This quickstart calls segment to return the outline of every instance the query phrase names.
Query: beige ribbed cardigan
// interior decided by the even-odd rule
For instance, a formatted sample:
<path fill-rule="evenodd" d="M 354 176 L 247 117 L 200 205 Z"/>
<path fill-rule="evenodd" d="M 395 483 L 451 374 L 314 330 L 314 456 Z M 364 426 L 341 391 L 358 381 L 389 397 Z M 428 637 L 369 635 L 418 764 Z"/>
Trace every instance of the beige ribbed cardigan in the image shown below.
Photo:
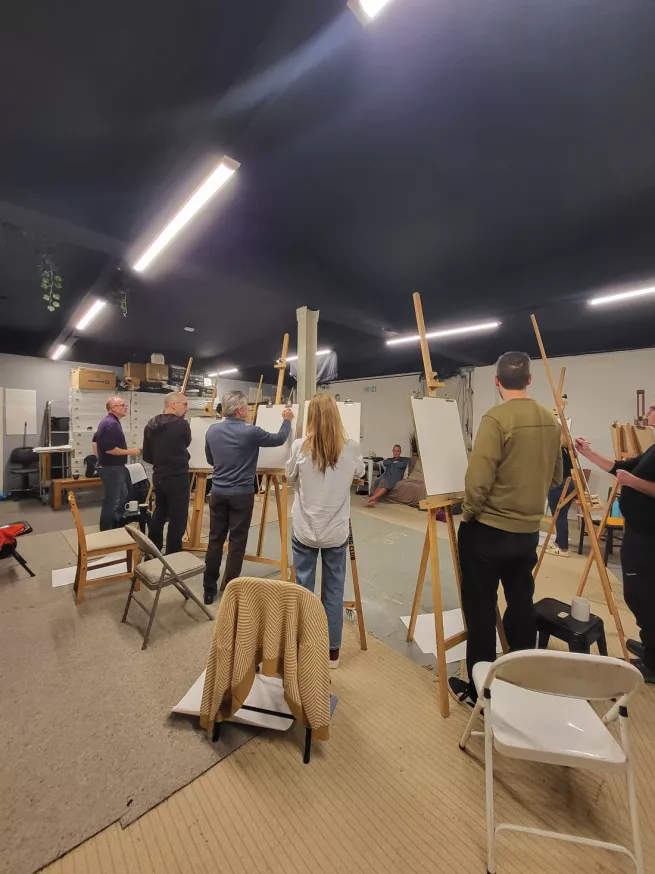
<path fill-rule="evenodd" d="M 320 601 L 313 593 L 294 583 L 243 577 L 229 583 L 222 598 L 216 619 L 214 633 L 208 656 L 200 714 L 200 725 L 210 731 L 215 721 L 227 720 L 238 711 L 245 701 L 251 689 L 257 667 L 261 662 L 263 675 L 273 676 L 279 673 L 283 679 L 285 700 L 295 719 L 312 728 L 315 738 L 327 740 L 329 736 L 330 698 L 329 641 L 326 614 Z"/>

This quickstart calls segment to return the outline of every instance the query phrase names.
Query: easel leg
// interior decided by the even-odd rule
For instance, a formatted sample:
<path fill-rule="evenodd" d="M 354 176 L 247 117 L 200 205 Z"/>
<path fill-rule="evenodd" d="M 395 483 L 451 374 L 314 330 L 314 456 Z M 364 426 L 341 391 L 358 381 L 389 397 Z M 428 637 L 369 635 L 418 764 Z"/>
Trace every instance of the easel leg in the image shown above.
<path fill-rule="evenodd" d="M 597 536 L 599 540 L 604 532 L 607 525 L 607 521 L 610 515 L 612 506 L 619 489 L 619 485 L 617 481 L 613 486 L 608 499 L 603 516 L 598 527 Z M 576 595 L 582 597 L 593 561 L 593 552 L 590 551 Z"/>
<path fill-rule="evenodd" d="M 428 530 L 426 528 L 426 533 L 424 543 L 419 570 L 408 630 L 407 637 L 407 641 L 410 642 L 414 640 L 415 629 L 425 578 L 426 573 L 430 547 Z"/>
<path fill-rule="evenodd" d="M 447 671 L 442 599 L 440 580 L 437 531 L 436 526 L 436 510 L 429 508 L 428 513 L 428 528 L 430 569 L 432 581 L 434 612 L 437 655 L 437 670 L 439 686 L 440 706 L 442 717 L 448 717 L 450 712 L 447 679 Z"/>
<path fill-rule="evenodd" d="M 356 611 L 360 640 L 360 649 L 367 650 L 366 632 L 365 628 L 358 575 L 358 571 L 352 529 L 352 522 L 349 520 L 349 539 L 348 541 L 355 601 L 354 602 L 354 607 Z"/>
<path fill-rule="evenodd" d="M 257 556 L 262 556 L 265 534 L 265 529 L 269 502 L 270 486 L 270 475 L 266 474 L 264 476 L 264 495 L 262 511 L 260 522 L 260 528 L 258 537 L 257 552 Z"/>
<path fill-rule="evenodd" d="M 281 542 L 281 579 L 284 581 L 289 581 L 288 553 L 288 487 L 286 477 L 283 477 L 281 488 L 276 477 L 274 483 L 278 516 L 278 520 Z"/>

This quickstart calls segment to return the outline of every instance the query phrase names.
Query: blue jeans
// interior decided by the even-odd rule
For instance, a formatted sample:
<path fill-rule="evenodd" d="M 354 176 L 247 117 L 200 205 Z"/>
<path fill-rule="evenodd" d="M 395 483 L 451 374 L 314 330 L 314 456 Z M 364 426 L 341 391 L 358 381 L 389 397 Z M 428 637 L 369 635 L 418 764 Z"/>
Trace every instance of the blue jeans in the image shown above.
<path fill-rule="evenodd" d="M 568 513 L 571 505 L 570 503 L 561 509 L 556 524 L 556 533 L 555 542 L 558 547 L 563 550 L 568 550 L 569 544 Z M 553 516 L 561 498 L 566 480 L 563 483 L 550 489 L 548 493 L 548 504 Z M 574 484 L 570 480 L 567 495 L 570 495 L 574 488 Z"/>
<path fill-rule="evenodd" d="M 116 515 L 118 510 L 123 510 L 128 498 L 128 481 L 129 475 L 125 465 L 103 466 L 98 468 L 99 475 L 103 483 L 103 501 L 100 516 L 100 532 L 116 528 Z"/>
<path fill-rule="evenodd" d="M 313 593 L 315 588 L 316 568 L 319 550 L 321 554 L 322 570 L 321 599 L 327 616 L 329 633 L 329 646 L 332 651 L 341 647 L 343 623 L 343 604 L 348 540 L 342 546 L 318 549 L 304 545 L 294 537 L 292 541 L 293 559 L 298 583 Z"/>

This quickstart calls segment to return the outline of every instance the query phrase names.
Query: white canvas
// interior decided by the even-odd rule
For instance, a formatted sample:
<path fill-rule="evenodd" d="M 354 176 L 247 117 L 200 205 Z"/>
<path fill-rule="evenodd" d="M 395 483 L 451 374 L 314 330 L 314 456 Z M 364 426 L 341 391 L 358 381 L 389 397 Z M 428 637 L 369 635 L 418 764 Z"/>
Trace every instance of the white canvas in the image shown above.
<path fill-rule="evenodd" d="M 423 653 L 437 655 L 436 648 L 436 637 L 434 613 L 418 614 L 415 628 L 414 641 L 419 647 Z M 462 631 L 464 626 L 461 608 L 456 608 L 443 612 L 444 635 L 446 639 Z M 466 643 L 464 642 L 446 651 L 446 660 L 447 664 L 465 660 L 466 656 Z M 498 634 L 496 634 L 496 653 L 501 652 L 502 648 Z M 409 628 L 410 616 L 400 618 L 405 626 Z"/>
<path fill-rule="evenodd" d="M 277 677 L 267 677 L 256 673 L 251 690 L 245 702 L 249 706 L 254 706 L 280 713 L 289 713 L 289 719 L 258 712 L 241 709 L 229 720 L 277 730 L 287 730 L 293 722 L 293 718 L 284 698 L 284 690 L 281 678 Z M 206 672 L 204 671 L 189 690 L 172 710 L 174 712 L 199 717 Z"/>
<path fill-rule="evenodd" d="M 360 442 L 361 428 L 361 403 L 348 403 L 337 401 L 337 405 L 341 418 L 342 423 L 349 439 Z M 303 436 L 306 432 L 308 411 L 310 401 L 306 401 L 304 406 L 303 425 Z"/>
<path fill-rule="evenodd" d="M 5 392 L 5 418 L 7 435 L 23 435 L 27 423 L 26 434 L 31 435 L 37 434 L 36 411 L 36 390 L 13 389 L 7 388 Z"/>
<path fill-rule="evenodd" d="M 284 468 L 290 454 L 292 442 L 295 438 L 297 417 L 299 408 L 297 404 L 291 406 L 294 416 L 291 425 L 290 436 L 284 445 L 277 447 L 266 447 L 259 450 L 257 469 L 269 469 L 280 470 Z M 287 407 L 283 405 L 274 405 L 270 407 L 260 406 L 257 413 L 256 425 L 269 432 L 275 433 L 279 431 L 283 421 L 282 414 Z"/>
<path fill-rule="evenodd" d="M 411 398 L 411 405 L 417 436 L 420 457 L 424 474 L 427 496 L 438 495 L 464 491 L 464 483 L 468 460 L 458 409 L 457 402 L 438 398 L 425 397 L 421 399 Z"/>
<path fill-rule="evenodd" d="M 206 471 L 211 471 L 212 469 L 207 462 L 205 452 L 205 439 L 208 428 L 220 420 L 212 417 L 194 417 L 189 418 L 192 438 L 189 448 L 190 458 L 189 465 L 191 469 Z"/>

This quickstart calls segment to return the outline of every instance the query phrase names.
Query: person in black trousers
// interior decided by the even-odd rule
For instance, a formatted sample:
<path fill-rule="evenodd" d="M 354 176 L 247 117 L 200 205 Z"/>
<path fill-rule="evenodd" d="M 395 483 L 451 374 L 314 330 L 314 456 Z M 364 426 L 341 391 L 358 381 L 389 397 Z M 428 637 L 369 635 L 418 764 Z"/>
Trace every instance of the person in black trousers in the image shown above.
<path fill-rule="evenodd" d="M 640 630 L 641 642 L 629 638 L 626 643 L 628 650 L 637 657 L 630 662 L 639 669 L 647 683 L 655 683 L 655 564 L 655 445 L 641 455 L 631 459 L 617 461 L 605 457 L 594 451 L 589 443 L 583 438 L 575 438 L 575 450 L 605 471 L 615 475 L 621 485 L 620 506 L 624 521 L 624 531 L 621 549 L 621 562 L 625 602 L 634 615 Z M 648 409 L 648 424 L 655 428 L 655 403 Z"/>
<path fill-rule="evenodd" d="M 281 446 L 289 439 L 293 412 L 286 408 L 282 415 L 283 421 L 278 434 L 272 434 L 256 426 L 247 424 L 248 399 L 241 391 L 227 392 L 222 399 L 223 420 L 211 426 L 207 431 L 205 449 L 207 462 L 213 467 L 212 486 L 210 497 L 210 530 L 204 578 L 204 604 L 211 604 L 216 597 L 224 544 L 229 532 L 229 543 L 226 567 L 226 584 L 240 575 L 254 506 L 256 472 L 259 448 Z"/>
<path fill-rule="evenodd" d="M 190 425 L 184 418 L 188 408 L 187 397 L 179 391 L 165 396 L 163 413 L 152 418 L 145 427 L 143 446 L 143 460 L 153 465 L 153 482 L 155 490 L 155 509 L 149 528 L 149 536 L 158 549 L 162 550 L 164 526 L 168 522 L 166 541 L 166 554 L 173 554 L 182 550 L 182 542 L 187 523 L 190 493 L 189 456 L 188 447 L 191 441 Z"/>
<path fill-rule="evenodd" d="M 460 702 L 473 706 L 477 695 L 472 673 L 478 662 L 493 662 L 496 655 L 496 613 L 499 581 L 502 582 L 507 606 L 502 622 L 511 651 L 535 648 L 537 632 L 533 601 L 534 587 L 532 572 L 537 560 L 539 530 L 548 489 L 561 482 L 563 472 L 559 427 L 553 413 L 527 396 L 527 386 L 531 383 L 530 360 L 525 353 L 511 352 L 501 356 L 497 363 L 496 384 L 503 402 L 487 411 L 479 425 L 465 480 L 466 495 L 462 506 L 463 516 L 458 535 L 462 605 L 467 628 L 467 656 L 468 682 L 458 677 L 449 678 L 450 689 Z"/>

